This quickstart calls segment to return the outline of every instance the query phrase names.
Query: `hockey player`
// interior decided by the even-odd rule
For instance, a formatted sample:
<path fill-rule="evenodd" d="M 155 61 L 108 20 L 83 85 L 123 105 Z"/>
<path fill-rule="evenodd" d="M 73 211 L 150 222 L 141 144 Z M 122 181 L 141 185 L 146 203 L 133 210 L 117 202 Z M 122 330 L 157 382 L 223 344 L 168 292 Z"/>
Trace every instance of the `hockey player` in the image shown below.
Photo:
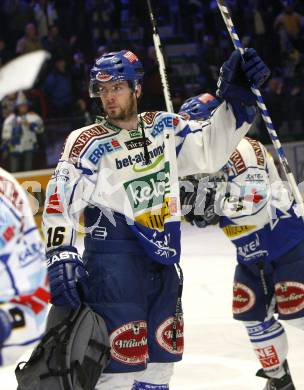
<path fill-rule="evenodd" d="M 141 63 L 134 53 L 123 50 L 102 55 L 96 62 L 90 73 L 90 95 L 100 98 L 105 114 L 98 123 L 73 131 L 67 139 L 63 153 L 48 187 L 44 216 L 44 227 L 47 240 L 47 263 L 53 304 L 76 308 L 84 296 L 94 310 L 103 316 L 107 325 L 111 346 L 111 361 L 95 388 L 106 390 L 168 390 L 174 362 L 181 360 L 183 351 L 183 321 L 181 304 L 182 276 L 177 273 L 180 251 L 180 212 L 178 175 L 215 171 L 226 162 L 231 152 L 248 129 L 255 115 L 254 99 L 247 85 L 243 84 L 244 72 L 258 84 L 262 84 L 270 72 L 254 50 L 247 51 L 245 66 L 241 67 L 240 55 L 235 51 L 223 66 L 219 84 L 219 92 L 226 101 L 219 107 L 211 122 L 202 124 L 185 120 L 180 116 L 165 112 L 147 112 L 138 115 L 138 101 L 141 95 L 143 72 Z M 75 241 L 79 214 L 84 211 L 85 249 L 82 257 L 76 250 Z M 226 124 L 225 131 L 221 131 L 221 122 Z"/>
<path fill-rule="evenodd" d="M 0 221 L 0 366 L 14 363 L 18 358 L 39 339 L 44 330 L 50 297 L 45 260 L 44 246 L 34 220 L 27 195 L 18 182 L 6 171 L 0 168 L 0 202 L 1 206 Z"/>
<path fill-rule="evenodd" d="M 261 143 L 249 138 L 244 138 L 231 155 L 227 164 L 215 175 L 207 188 L 205 179 L 198 181 L 194 177 L 190 178 L 193 192 L 181 190 L 181 203 L 193 206 L 190 212 L 185 215 L 186 220 L 200 227 L 219 223 L 220 227 L 236 247 L 238 264 L 235 270 L 233 293 L 233 314 L 235 319 L 243 321 L 255 352 L 263 368 L 257 372 L 257 375 L 268 379 L 264 390 L 291 390 L 295 389 L 288 367 L 287 360 L 288 345 L 285 331 L 279 319 L 288 321 L 289 324 L 304 330 L 304 221 L 295 214 L 292 198 L 279 176 L 272 158 Z M 211 97 L 206 101 L 205 94 L 200 97 L 189 98 L 181 108 L 181 113 L 193 119 L 204 120 L 215 114 L 214 110 L 220 102 Z M 197 194 L 207 193 L 203 201 L 196 205 Z"/>

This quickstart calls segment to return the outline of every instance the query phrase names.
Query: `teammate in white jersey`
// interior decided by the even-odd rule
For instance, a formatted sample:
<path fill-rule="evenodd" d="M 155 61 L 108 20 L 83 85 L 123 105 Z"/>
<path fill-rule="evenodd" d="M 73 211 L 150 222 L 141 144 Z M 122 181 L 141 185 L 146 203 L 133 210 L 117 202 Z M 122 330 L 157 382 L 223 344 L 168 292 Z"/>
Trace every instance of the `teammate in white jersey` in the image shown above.
<path fill-rule="evenodd" d="M 40 338 L 44 330 L 48 304 L 50 297 L 45 260 L 44 246 L 33 217 L 32 211 L 26 193 L 13 176 L 0 167 L 0 206 L 1 210 L 0 217 L 0 366 L 14 363 L 20 356 Z"/>
<path fill-rule="evenodd" d="M 194 206 L 189 213 L 185 215 L 186 220 L 201 227 L 219 222 L 219 226 L 236 247 L 238 264 L 235 271 L 233 293 L 233 314 L 235 319 L 243 321 L 255 352 L 263 368 L 256 375 L 268 378 L 265 390 L 295 390 L 289 371 L 287 361 L 288 344 L 285 331 L 279 319 L 286 320 L 290 324 L 304 330 L 304 224 L 302 219 L 295 214 L 293 201 L 286 187 L 280 178 L 272 158 L 261 143 L 249 138 L 243 138 L 222 170 L 212 177 L 209 184 L 205 178 L 198 180 L 192 176 L 188 190 L 182 189 L 181 199 L 184 204 Z M 201 96 L 188 99 L 182 107 L 180 113 L 194 119 L 204 120 L 212 115 L 220 102 L 211 96 L 207 101 L 205 93 Z M 196 195 L 207 194 L 199 199 Z"/>
<path fill-rule="evenodd" d="M 256 113 L 253 96 L 245 80 L 244 72 L 258 84 L 262 84 L 269 73 L 268 69 L 253 49 L 245 54 L 246 61 L 243 67 L 239 53 L 235 51 L 223 67 L 219 82 L 219 94 L 225 99 L 212 120 L 201 123 L 186 120 L 176 114 L 164 112 L 147 112 L 138 115 L 138 100 L 141 96 L 143 72 L 142 64 L 134 53 L 124 50 L 119 52 L 107 53 L 98 59 L 91 71 L 90 96 L 100 98 L 105 114 L 98 123 L 73 131 L 67 139 L 63 153 L 48 187 L 44 216 L 44 227 L 47 240 L 48 273 L 53 304 L 76 308 L 80 303 L 79 287 L 92 308 L 105 318 L 111 343 L 111 361 L 97 384 L 97 389 L 110 390 L 168 390 L 174 362 L 181 360 L 183 351 L 183 319 L 181 303 L 182 274 L 178 265 L 180 254 L 180 210 L 178 176 L 201 172 L 213 172 L 222 166 L 250 126 Z M 83 256 L 76 251 L 75 243 L 79 214 L 84 211 L 85 248 Z M 222 132 L 222 122 L 226 127 Z"/>

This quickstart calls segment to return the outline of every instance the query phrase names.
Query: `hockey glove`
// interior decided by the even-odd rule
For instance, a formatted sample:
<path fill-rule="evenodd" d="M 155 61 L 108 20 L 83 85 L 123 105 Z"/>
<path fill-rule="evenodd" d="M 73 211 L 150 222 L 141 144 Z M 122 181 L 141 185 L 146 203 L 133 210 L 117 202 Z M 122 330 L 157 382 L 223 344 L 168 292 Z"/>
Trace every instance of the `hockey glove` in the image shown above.
<path fill-rule="evenodd" d="M 61 247 L 60 249 L 52 250 L 47 255 L 48 276 L 51 293 L 51 302 L 55 305 L 62 306 L 66 306 L 75 310 L 81 304 L 82 298 L 87 297 L 88 287 L 88 275 L 85 269 L 81 258 L 74 247 Z"/>
<path fill-rule="evenodd" d="M 253 84 L 258 88 L 263 85 L 270 75 L 270 71 L 268 67 L 258 55 L 254 49 L 250 48 L 251 49 L 246 49 L 242 58 L 241 53 L 237 50 L 233 51 L 228 60 L 224 62 L 223 66 L 221 68 L 217 86 L 218 86 L 217 93 L 216 91 L 217 96 L 228 101 L 228 102 L 239 101 L 249 106 L 251 105 L 255 105 L 256 100 L 255 96 L 250 89 L 250 85 Z"/>
<path fill-rule="evenodd" d="M 193 191 L 186 192 L 182 186 L 180 192 L 180 200 L 182 205 L 187 207 L 187 212 L 184 216 L 185 220 L 193 225 L 195 225 L 200 228 L 203 228 L 209 225 L 216 225 L 219 221 L 219 216 L 215 213 L 214 206 L 216 192 L 216 188 L 207 188 L 202 191 L 206 191 L 202 194 L 198 194 L 198 187 L 199 181 L 193 177 L 189 177 L 187 178 L 193 186 Z"/>
<path fill-rule="evenodd" d="M 3 344 L 6 339 L 10 336 L 12 328 L 12 326 L 8 315 L 4 310 L 0 309 L 0 346 Z"/>

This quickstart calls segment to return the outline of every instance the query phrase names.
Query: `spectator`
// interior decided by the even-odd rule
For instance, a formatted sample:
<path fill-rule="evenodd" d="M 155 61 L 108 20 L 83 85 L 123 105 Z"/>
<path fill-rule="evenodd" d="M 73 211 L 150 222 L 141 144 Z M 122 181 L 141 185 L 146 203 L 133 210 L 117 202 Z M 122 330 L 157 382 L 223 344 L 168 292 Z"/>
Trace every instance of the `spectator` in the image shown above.
<path fill-rule="evenodd" d="M 34 4 L 33 8 L 35 19 L 37 26 L 38 37 L 41 39 L 46 38 L 48 34 L 48 29 L 49 27 L 54 25 L 58 17 L 55 6 L 53 1 L 43 0 L 36 0 L 35 4 Z"/>
<path fill-rule="evenodd" d="M 37 32 L 35 24 L 31 23 L 30 23 L 26 25 L 25 29 L 25 33 L 23 37 L 18 40 L 16 48 L 16 53 L 19 54 L 23 54 L 35 51 L 36 50 L 42 49 L 42 45 L 37 35 Z"/>
<path fill-rule="evenodd" d="M 89 81 L 88 78 L 89 71 L 88 70 L 88 66 L 85 62 L 83 53 L 82 52 L 78 52 L 73 55 L 73 62 L 71 70 L 72 80 L 73 84 L 73 88 L 76 98 L 84 98 L 88 97 L 88 95 L 87 86 Z"/>
<path fill-rule="evenodd" d="M 15 103 L 17 95 L 15 92 L 4 97 L 1 102 L 1 122 L 5 119 L 13 112 L 15 107 Z"/>
<path fill-rule="evenodd" d="M 73 98 L 73 91 L 71 75 L 67 70 L 67 62 L 65 58 L 60 57 L 55 60 L 54 69 L 48 75 L 44 84 L 44 91 L 46 95 L 48 102 L 50 110 L 49 115 L 55 117 L 63 117 L 68 116 L 72 113 L 74 96 Z"/>
<path fill-rule="evenodd" d="M 42 41 L 43 45 L 44 48 L 51 53 L 52 57 L 56 58 L 57 57 L 64 57 L 68 58 L 70 55 L 70 50 L 69 46 L 67 42 L 60 34 L 58 25 L 54 25 L 49 27 L 48 34 L 46 38 Z"/>
<path fill-rule="evenodd" d="M 34 151 L 37 149 L 39 138 L 42 134 L 44 130 L 43 121 L 39 115 L 29 110 L 29 104 L 25 95 L 21 92 L 19 92 L 15 104 L 15 111 L 6 118 L 3 124 L 2 138 L 3 144 L 9 149 L 9 166 L 10 172 L 27 171 L 32 170 L 33 168 Z"/>
<path fill-rule="evenodd" d="M 9 47 L 14 51 L 16 47 L 16 41 L 21 37 L 24 32 L 26 25 L 34 21 L 33 11 L 28 1 L 24 0 L 2 0 L 1 3 L 4 10 L 8 31 L 6 36 L 9 37 L 11 46 Z"/>

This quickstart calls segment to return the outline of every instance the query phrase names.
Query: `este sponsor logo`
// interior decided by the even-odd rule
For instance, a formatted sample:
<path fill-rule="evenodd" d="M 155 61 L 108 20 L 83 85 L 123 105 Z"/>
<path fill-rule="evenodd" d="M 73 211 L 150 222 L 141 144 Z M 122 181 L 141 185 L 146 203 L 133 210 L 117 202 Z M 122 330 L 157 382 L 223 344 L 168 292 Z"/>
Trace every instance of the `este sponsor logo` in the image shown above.
<path fill-rule="evenodd" d="M 111 352 L 112 358 L 125 364 L 134 365 L 145 363 L 148 355 L 147 336 L 147 325 L 145 321 L 136 321 L 124 324 L 120 327 L 116 329 L 110 334 Z"/>
<path fill-rule="evenodd" d="M 274 346 L 272 345 L 264 348 L 259 348 L 255 349 L 256 356 L 257 356 L 260 361 L 263 368 L 270 368 L 276 365 L 279 365 L 280 363 L 277 353 Z"/>
<path fill-rule="evenodd" d="M 173 354 L 182 354 L 184 349 L 184 345 L 183 328 L 184 328 L 183 317 L 180 315 L 177 320 L 176 333 L 176 349 L 174 349 L 173 344 L 173 317 L 171 317 L 166 320 L 157 328 L 156 333 L 156 339 L 159 345 L 165 350 Z"/>
<path fill-rule="evenodd" d="M 169 172 L 169 163 L 166 161 L 164 169 L 152 174 L 144 176 L 139 179 L 131 181 L 123 184 L 125 188 L 131 205 L 134 211 L 139 211 L 153 207 L 162 204 L 166 193 L 169 193 L 170 189 Z"/>
<path fill-rule="evenodd" d="M 255 295 L 253 291 L 245 285 L 241 283 L 234 283 L 233 290 L 233 313 L 236 314 L 240 314 L 245 312 L 252 308 L 255 303 Z"/>
<path fill-rule="evenodd" d="M 143 148 L 144 146 L 144 139 L 142 138 L 137 138 L 136 140 L 126 141 L 125 144 L 128 150 L 132 150 L 138 148 Z M 146 139 L 146 144 L 147 146 L 151 144 L 151 141 L 148 139 Z"/>
<path fill-rule="evenodd" d="M 152 169 L 160 163 L 160 162 L 164 157 L 163 153 L 164 151 L 164 144 L 154 148 L 153 150 L 149 151 L 149 155 L 151 160 L 155 159 L 156 157 L 156 161 L 148 165 L 145 165 L 145 159 L 143 151 L 139 153 L 134 155 L 133 156 L 129 155 L 121 160 L 117 158 L 115 159 L 116 167 L 117 169 L 121 169 L 127 167 L 132 166 L 134 172 L 144 172 Z"/>
<path fill-rule="evenodd" d="M 89 159 L 92 163 L 96 165 L 102 156 L 108 153 L 111 153 L 122 148 L 117 139 L 113 138 L 111 141 L 107 141 L 98 143 L 98 144 L 91 154 L 90 153 Z"/>
<path fill-rule="evenodd" d="M 304 284 L 299 282 L 293 281 L 288 281 L 284 282 L 278 283 L 275 286 L 276 299 L 279 313 L 284 314 L 293 314 L 298 312 L 304 308 Z"/>
<path fill-rule="evenodd" d="M 153 126 L 153 129 L 151 133 L 152 136 L 155 137 L 162 133 L 165 127 L 170 128 L 171 128 L 174 126 L 173 121 L 173 117 L 169 116 L 167 116 L 163 118 Z"/>

